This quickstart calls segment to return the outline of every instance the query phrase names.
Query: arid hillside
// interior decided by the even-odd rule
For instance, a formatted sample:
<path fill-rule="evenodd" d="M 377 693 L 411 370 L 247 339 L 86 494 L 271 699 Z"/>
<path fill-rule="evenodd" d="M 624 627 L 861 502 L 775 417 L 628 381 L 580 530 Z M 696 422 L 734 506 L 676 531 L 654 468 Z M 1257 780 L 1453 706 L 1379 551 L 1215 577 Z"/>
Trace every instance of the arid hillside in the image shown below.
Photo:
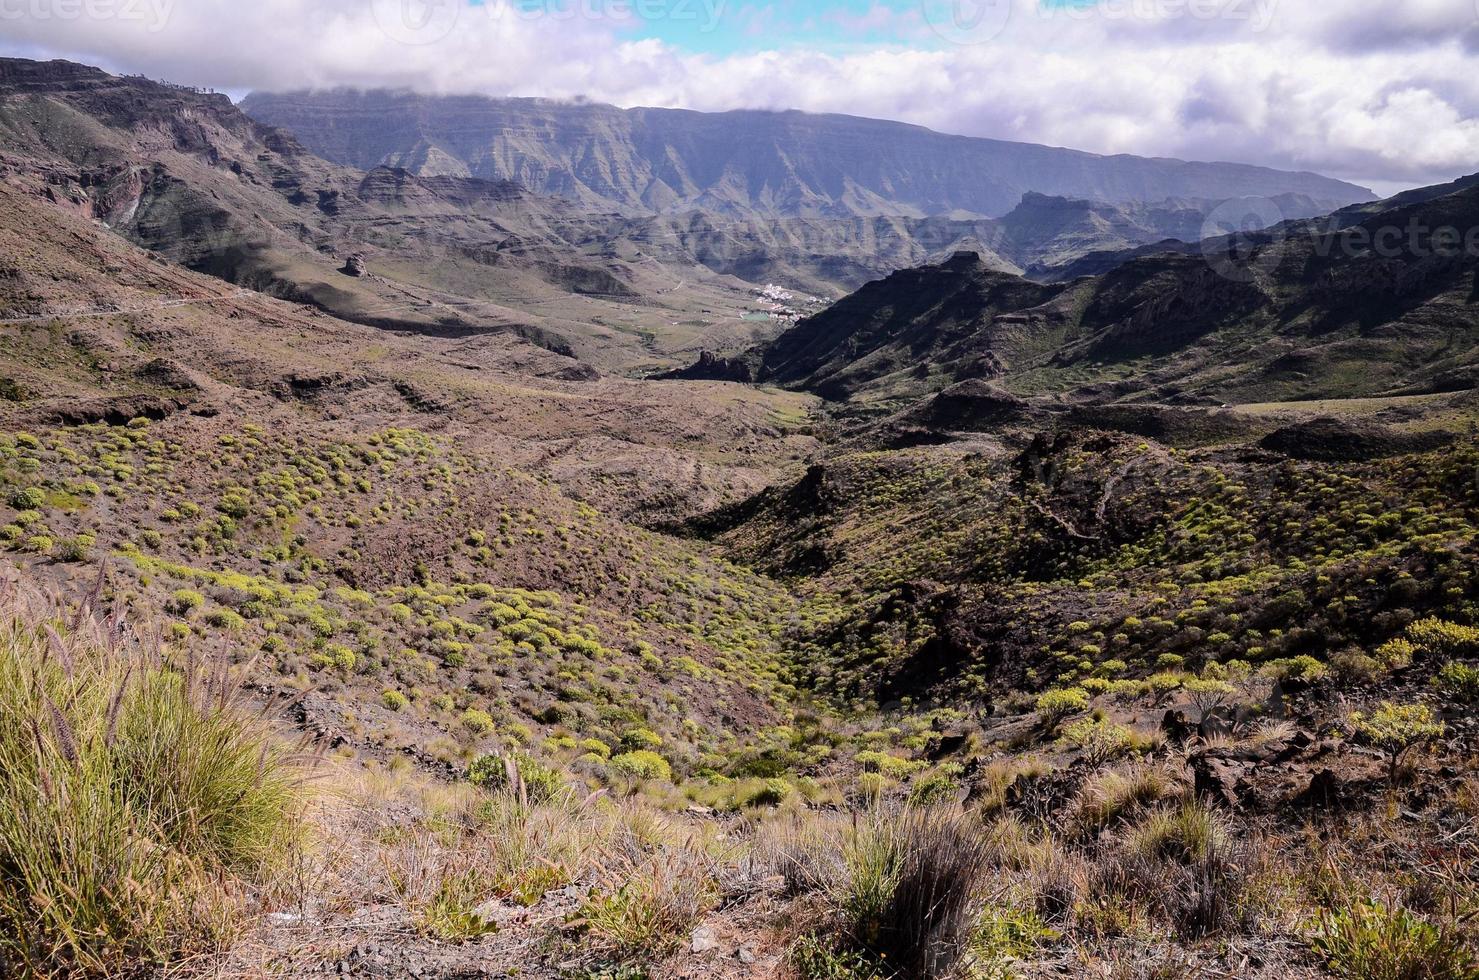
<path fill-rule="evenodd" d="M 1317 252 L 1316 232 L 1406 218 L 1466 226 L 1475 216 L 1466 184 L 1260 239 L 1243 282 L 1184 249 L 1131 258 L 1098 277 L 1041 284 L 962 255 L 875 281 L 833 304 L 730 332 L 707 302 L 796 303 L 712 272 L 698 301 L 666 284 L 675 267 L 558 246 L 588 216 L 509 184 L 327 164 L 213 96 L 83 70 L 7 66 L 0 76 L 0 791 L 0 974 L 43 977 L 794 978 L 798 980 L 1211 977 L 1472 980 L 1479 976 L 1479 503 L 1473 259 Z M 496 259 L 468 252 L 482 235 L 515 237 L 514 220 L 542 228 L 538 244 Z M 562 268 L 603 269 L 634 292 L 594 294 Z M 697 358 L 703 370 L 732 380 L 645 376 Z"/>

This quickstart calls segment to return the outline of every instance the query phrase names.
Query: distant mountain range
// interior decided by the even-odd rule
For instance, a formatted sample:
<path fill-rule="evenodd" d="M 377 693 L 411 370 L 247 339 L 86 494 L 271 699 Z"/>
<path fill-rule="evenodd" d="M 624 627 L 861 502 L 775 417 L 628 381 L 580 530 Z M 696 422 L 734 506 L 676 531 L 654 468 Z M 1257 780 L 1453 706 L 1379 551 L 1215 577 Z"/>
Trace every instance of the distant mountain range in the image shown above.
<path fill-rule="evenodd" d="M 248 95 L 241 108 L 258 121 L 291 130 L 307 149 L 329 160 L 366 170 L 386 164 L 416 173 L 513 180 L 536 193 L 630 213 L 673 213 L 696 209 L 728 216 L 807 217 L 906 216 L 1000 217 L 1031 192 L 1110 203 L 1286 196 L 1299 209 L 1285 217 L 1313 216 L 1374 198 L 1369 189 L 1310 173 L 1290 173 L 1255 166 L 1091 153 L 1023 143 L 949 135 L 908 124 L 841 115 L 743 110 L 719 113 L 473 96 L 425 96 L 402 91 L 330 91 Z"/>
<path fill-rule="evenodd" d="M 831 203 L 788 217 L 764 181 L 734 183 L 731 208 L 661 211 L 597 200 L 548 171 L 508 163 L 518 179 L 417 172 L 401 157 L 363 170 L 310 153 L 295 134 L 249 117 L 225 97 L 65 63 L 0 60 L 0 177 L 55 206 L 97 221 L 166 259 L 364 324 L 456 336 L 501 333 L 531 341 L 548 352 L 528 355 L 552 373 L 577 375 L 590 369 L 640 374 L 691 363 L 702 349 L 719 355 L 683 374 L 763 380 L 886 409 L 966 381 L 1005 386 L 1016 396 L 1203 405 L 1465 389 L 1479 381 L 1471 256 L 1386 256 L 1357 248 L 1322 248 L 1317 236 L 1382 225 L 1471 228 L 1479 221 L 1472 178 L 1282 224 L 1259 234 L 1265 262 L 1246 280 L 1220 278 L 1204 256 L 1227 230 L 1218 217 L 1232 184 L 1210 195 L 1114 202 L 1025 191 L 1000 215 L 836 213 Z M 831 294 L 869 285 L 787 332 L 749 299 L 757 290 L 743 281 L 810 285 Z M 1264 175 L 1260 187 L 1286 216 L 1318 208 L 1318 178 L 1231 168 Z M 643 118 L 604 107 L 519 103 L 609 120 Z M 605 168 L 607 192 L 637 185 L 629 165 Z M 558 125 L 528 145 L 564 154 Z M 899 147 L 882 147 L 868 166 L 899 158 Z M 897 128 L 924 141 L 949 139 L 912 127 Z M 734 119 L 803 119 L 792 115 L 737 114 Z M 1174 171 L 1190 164 L 1120 160 Z M 709 126 L 702 113 L 671 116 Z M 598 161 L 580 156 L 582 174 Z"/>

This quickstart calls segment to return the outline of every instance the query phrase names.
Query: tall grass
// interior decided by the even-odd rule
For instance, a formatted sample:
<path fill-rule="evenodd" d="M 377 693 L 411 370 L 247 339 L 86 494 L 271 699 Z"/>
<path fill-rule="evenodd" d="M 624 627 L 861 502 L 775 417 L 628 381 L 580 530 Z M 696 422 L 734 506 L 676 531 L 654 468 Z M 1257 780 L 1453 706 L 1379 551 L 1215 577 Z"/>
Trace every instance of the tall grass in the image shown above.
<path fill-rule="evenodd" d="M 968 952 L 979 910 L 981 880 L 987 868 L 988 849 L 978 824 L 963 814 L 943 810 L 911 809 L 895 815 L 877 815 L 847 843 L 845 854 L 848 873 L 838 904 L 854 942 L 880 959 L 899 975 L 924 980 L 948 977 Z"/>
<path fill-rule="evenodd" d="M 85 609 L 65 620 L 59 606 L 0 578 L 0 797 L 0 975 L 83 976 L 117 975 L 213 948 L 229 936 L 244 884 L 266 869 L 295 826 L 300 772 L 290 746 L 278 739 L 263 716 L 245 711 L 227 674 L 141 650 L 127 640 L 120 610 L 100 620 Z"/>

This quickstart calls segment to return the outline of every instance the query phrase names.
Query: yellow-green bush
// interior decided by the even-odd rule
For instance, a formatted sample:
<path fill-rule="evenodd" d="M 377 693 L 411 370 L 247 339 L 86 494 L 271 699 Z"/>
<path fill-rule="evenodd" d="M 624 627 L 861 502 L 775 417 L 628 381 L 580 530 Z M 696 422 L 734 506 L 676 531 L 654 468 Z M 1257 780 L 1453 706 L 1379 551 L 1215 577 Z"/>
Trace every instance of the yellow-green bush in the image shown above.
<path fill-rule="evenodd" d="M 613 771 L 624 776 L 635 779 L 657 779 L 671 781 L 672 777 L 671 766 L 663 757 L 650 750 L 643 749 L 617 755 L 610 760 L 610 765 Z"/>

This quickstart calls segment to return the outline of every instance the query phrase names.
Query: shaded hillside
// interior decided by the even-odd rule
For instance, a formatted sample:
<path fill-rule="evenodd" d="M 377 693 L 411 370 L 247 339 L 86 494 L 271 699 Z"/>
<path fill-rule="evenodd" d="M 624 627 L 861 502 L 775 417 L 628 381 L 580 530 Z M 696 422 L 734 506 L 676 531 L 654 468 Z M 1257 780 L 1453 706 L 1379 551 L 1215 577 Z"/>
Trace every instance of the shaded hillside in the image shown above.
<path fill-rule="evenodd" d="M 1479 256 L 1462 244 L 1465 230 L 1479 227 L 1479 187 L 1463 183 L 1428 194 L 1408 194 L 1383 211 L 1288 225 L 1247 236 L 1215 238 L 1181 251 L 1157 251 L 1124 261 L 1100 276 L 1042 285 L 990 269 L 969 252 L 941 264 L 900 272 L 874 283 L 788 331 L 750 356 L 757 379 L 812 390 L 834 399 L 907 399 L 971 377 L 993 378 L 1017 394 L 1057 394 L 1101 400 L 1213 404 L 1420 393 L 1473 387 L 1479 362 L 1479 314 L 1474 286 Z"/>
<path fill-rule="evenodd" d="M 1260 216 L 1265 219 L 1280 215 L 1287 218 L 1258 229 L 1243 227 L 1223 229 L 1239 236 L 1240 240 L 1257 241 L 1263 238 L 1296 237 L 1317 232 L 1329 232 L 1359 224 L 1371 217 L 1396 209 L 1421 204 L 1472 188 L 1479 183 L 1479 174 L 1459 178 L 1449 183 L 1411 189 L 1385 199 L 1354 204 L 1328 214 L 1306 219 L 1295 217 L 1303 211 L 1299 206 L 1292 208 L 1283 200 L 1250 200 L 1244 209 L 1249 217 Z M 1196 254 L 1218 247 L 1218 228 L 1196 228 L 1193 235 L 1169 235 L 1163 240 L 1123 249 L 1092 247 L 1058 265 L 1044 265 L 1030 270 L 1030 274 L 1046 280 L 1065 281 L 1083 276 L 1103 274 L 1135 258 L 1165 252 Z M 1236 220 L 1240 209 L 1235 205 L 1223 213 Z M 1203 237 L 1214 236 L 1204 244 Z"/>
<path fill-rule="evenodd" d="M 893 452 L 834 452 L 796 482 L 712 518 L 704 528 L 729 546 L 731 556 L 801 583 L 804 605 L 792 634 L 813 685 L 870 702 L 936 696 L 952 703 L 979 703 L 1049 686 L 1082 685 L 1092 691 L 1157 672 L 1239 662 L 1272 675 L 1308 682 L 1349 647 L 1372 650 L 1423 615 L 1466 616 L 1476 541 L 1473 443 L 1423 453 L 1440 440 L 1373 423 L 1347 428 L 1328 421 L 1268 440 L 1278 451 L 1256 452 L 1242 446 L 1177 453 L 1147 439 L 1099 431 L 1091 424 L 1002 416 L 994 428 L 1001 438 Z"/>
<path fill-rule="evenodd" d="M 1047 279 L 1057 278 L 1061 264 L 1091 253 L 1111 253 L 1172 238 L 1199 239 L 1221 202 L 1213 200 L 1171 200 L 1155 203 L 1125 202 L 1117 204 L 1028 193 L 1012 210 L 999 218 L 976 218 L 880 216 L 856 217 L 741 218 L 700 211 L 630 219 L 618 235 L 660 256 L 675 249 L 715 271 L 755 281 L 821 281 L 855 288 L 897 270 L 943 260 L 958 250 L 975 250 L 991 267 Z M 1310 199 L 1300 199 L 1312 213 L 1318 209 Z M 1286 202 L 1293 212 L 1302 204 Z"/>
<path fill-rule="evenodd" d="M 1310 197 L 1316 213 L 1372 197 L 1365 189 L 1312 174 L 1286 173 L 1244 165 L 1098 155 L 1028 144 L 946 135 L 906 124 L 838 115 L 745 111 L 714 113 L 471 96 L 423 96 L 405 92 L 336 90 L 327 92 L 253 93 L 242 105 L 256 119 L 292 130 L 307 146 L 329 159 L 367 169 L 385 162 L 425 173 L 449 173 L 519 181 L 537 192 L 637 211 L 675 212 L 697 208 L 720 213 L 769 216 L 1006 214 L 1029 191 L 1114 202 L 1298 194 Z"/>
<path fill-rule="evenodd" d="M 834 399 L 845 398 L 863 386 L 891 376 L 923 385 L 937 372 L 995 378 L 1006 366 L 1000 346 L 1019 324 L 994 315 L 1039 307 L 1063 293 L 1063 287 L 1040 285 L 1013 275 L 988 269 L 974 252 L 960 252 L 943 264 L 898 272 L 879 282 L 872 283 L 777 338 L 763 349 L 758 379 L 807 388 Z"/>

